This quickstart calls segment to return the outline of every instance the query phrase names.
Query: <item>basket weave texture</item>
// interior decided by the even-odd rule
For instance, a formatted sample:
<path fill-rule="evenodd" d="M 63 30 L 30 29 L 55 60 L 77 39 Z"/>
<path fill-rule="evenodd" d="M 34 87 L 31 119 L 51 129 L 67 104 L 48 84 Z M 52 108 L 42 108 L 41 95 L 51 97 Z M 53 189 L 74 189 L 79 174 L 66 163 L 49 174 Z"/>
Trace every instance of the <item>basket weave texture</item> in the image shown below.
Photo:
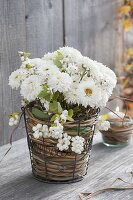
<path fill-rule="evenodd" d="M 47 121 L 42 121 L 34 117 L 31 112 L 29 108 L 27 107 L 24 111 L 25 126 L 26 126 L 28 144 L 29 148 L 32 168 L 32 171 L 35 177 L 45 182 L 73 182 L 81 180 L 83 177 L 87 172 L 92 144 L 93 137 L 94 133 L 95 125 L 97 118 L 97 114 L 93 115 L 93 117 L 85 121 L 77 121 L 65 123 L 64 127 L 65 131 L 66 132 L 71 136 L 76 136 L 78 131 L 78 135 L 81 135 L 81 131 L 84 132 L 88 132 L 84 134 L 85 143 L 84 150 L 81 154 L 77 154 L 73 152 L 69 149 L 66 151 L 59 151 L 57 147 L 57 139 L 49 138 L 43 138 L 35 139 L 33 136 L 32 127 L 38 124 L 38 123 L 43 124 L 47 124 L 49 127 L 49 122 Z"/>

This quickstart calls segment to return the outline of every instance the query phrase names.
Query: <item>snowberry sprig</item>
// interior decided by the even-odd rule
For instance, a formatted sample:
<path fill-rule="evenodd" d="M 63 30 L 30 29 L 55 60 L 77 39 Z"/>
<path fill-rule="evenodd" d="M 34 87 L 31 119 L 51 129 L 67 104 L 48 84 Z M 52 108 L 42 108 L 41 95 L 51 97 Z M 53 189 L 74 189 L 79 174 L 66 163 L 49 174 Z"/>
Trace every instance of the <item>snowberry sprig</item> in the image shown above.
<path fill-rule="evenodd" d="M 68 150 L 68 149 L 70 145 L 71 136 L 67 136 L 69 135 L 66 133 L 64 133 L 62 138 L 58 139 L 57 147 L 58 147 L 60 151 L 67 150 Z"/>
<path fill-rule="evenodd" d="M 81 154 L 84 149 L 84 145 L 85 139 L 83 137 L 79 136 L 72 137 L 67 134 L 68 133 L 63 133 L 63 126 L 59 123 L 57 123 L 57 126 L 55 126 L 48 128 L 48 126 L 46 125 L 38 124 L 32 128 L 33 132 L 33 137 L 37 139 L 44 137 L 51 137 L 55 139 L 58 139 L 57 146 L 57 148 L 61 151 L 68 150 L 70 147 L 72 151 L 78 154 Z"/>
<path fill-rule="evenodd" d="M 110 127 L 110 122 L 104 119 L 105 118 L 101 116 L 100 115 L 96 124 L 96 131 L 101 131 L 99 130 L 103 131 L 101 130 L 107 131 Z"/>
<path fill-rule="evenodd" d="M 59 139 L 57 138 L 62 138 L 63 131 L 63 127 L 58 121 L 57 126 L 53 126 L 52 128 L 52 125 L 49 129 L 50 135 L 52 138 Z"/>
<path fill-rule="evenodd" d="M 11 113 L 9 117 L 9 126 L 17 125 L 19 121 L 20 117 L 20 113 L 13 112 L 15 113 Z"/>
<path fill-rule="evenodd" d="M 44 137 L 45 138 L 46 136 L 47 138 L 49 134 L 48 127 L 47 125 L 37 124 L 37 125 L 32 127 L 34 139 L 35 137 L 36 139 Z"/>
<path fill-rule="evenodd" d="M 72 140 L 72 151 L 78 154 L 81 154 L 84 149 L 84 145 L 85 139 L 84 138 L 79 136 L 74 136 L 76 137 L 72 137 L 71 142 Z"/>

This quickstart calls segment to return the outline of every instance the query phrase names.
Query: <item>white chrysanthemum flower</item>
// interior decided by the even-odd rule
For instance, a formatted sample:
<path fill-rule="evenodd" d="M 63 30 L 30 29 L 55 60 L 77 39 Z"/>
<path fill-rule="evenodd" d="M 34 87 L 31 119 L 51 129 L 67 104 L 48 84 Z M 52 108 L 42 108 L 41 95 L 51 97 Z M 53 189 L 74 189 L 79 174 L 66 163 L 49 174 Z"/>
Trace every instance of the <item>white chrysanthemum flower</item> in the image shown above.
<path fill-rule="evenodd" d="M 22 69 L 26 71 L 27 75 L 27 77 L 31 75 L 37 74 L 36 71 L 43 63 L 44 61 L 39 58 L 30 59 L 28 58 L 27 57 L 26 61 L 22 62 L 22 66 L 21 64 L 20 69 Z"/>
<path fill-rule="evenodd" d="M 107 103 L 110 96 L 111 95 L 109 95 L 104 91 L 101 90 L 102 92 L 101 100 L 99 100 L 99 108 L 101 108 L 105 107 Z"/>
<path fill-rule="evenodd" d="M 61 47 L 63 48 L 59 48 L 59 50 L 65 58 L 69 58 L 69 62 L 71 58 L 71 60 L 72 62 L 78 58 L 76 57 L 78 57 L 82 56 L 80 52 L 78 50 L 71 47 Z"/>
<path fill-rule="evenodd" d="M 110 122 L 99 118 L 98 123 L 97 121 L 96 128 L 97 130 L 101 130 L 102 132 L 102 130 L 107 131 L 110 127 Z"/>
<path fill-rule="evenodd" d="M 9 77 L 9 84 L 12 88 L 12 89 L 16 88 L 17 90 L 20 86 L 21 82 L 25 79 L 27 75 L 26 71 L 21 69 L 17 69 L 16 71 L 12 72 L 10 76 Z"/>
<path fill-rule="evenodd" d="M 42 59 L 38 58 L 32 58 L 34 59 L 29 59 L 29 63 L 30 63 L 36 67 L 37 68 L 42 65 L 43 62 Z"/>
<path fill-rule="evenodd" d="M 80 52 L 77 50 L 71 47 L 61 47 L 63 48 L 59 48 L 58 52 L 59 52 L 63 55 L 63 59 L 62 60 L 65 65 L 65 62 L 70 62 L 70 61 L 72 62 L 77 60 L 77 56 L 78 57 L 82 56 Z M 48 53 L 44 55 L 42 59 L 45 60 L 54 60 L 58 55 L 57 51 L 52 52 L 54 53 Z"/>
<path fill-rule="evenodd" d="M 61 136 L 63 137 L 59 139 L 58 140 L 57 146 L 60 151 L 67 150 L 68 150 L 70 143 L 71 137 L 70 135 L 69 137 L 67 133 L 65 133 Z"/>
<path fill-rule="evenodd" d="M 93 65 L 94 64 L 96 69 L 95 70 L 91 70 L 95 67 L 94 66 L 92 67 L 90 72 L 93 78 L 95 79 L 102 89 L 106 89 L 109 94 L 111 94 L 113 89 L 115 86 L 117 81 L 115 73 L 109 68 L 103 65 L 103 64 L 96 61 L 93 61 Z"/>
<path fill-rule="evenodd" d="M 38 99 L 38 95 L 42 90 L 42 97 L 45 92 L 47 92 L 43 87 L 44 83 L 49 87 L 50 91 L 53 95 L 54 98 L 54 92 L 58 91 L 57 95 L 62 94 L 67 104 L 80 104 L 85 107 L 90 106 L 93 108 L 95 107 L 99 107 L 101 108 L 105 106 L 109 98 L 112 93 L 112 91 L 116 84 L 116 77 L 113 71 L 102 64 L 98 62 L 92 60 L 87 57 L 82 56 L 80 52 L 74 48 L 68 47 L 64 47 L 52 53 L 45 54 L 42 59 L 38 58 L 33 59 L 29 59 L 27 54 L 24 52 L 18 52 L 22 58 L 23 62 L 19 70 L 12 73 L 9 79 L 9 83 L 12 88 L 17 88 L 20 86 L 21 90 L 20 92 L 23 97 L 30 102 Z M 67 117 L 63 112 L 57 121 L 57 126 L 61 120 L 66 121 Z M 49 103 L 41 98 L 40 99 L 47 111 L 49 110 Z M 59 98 L 56 100 L 60 101 Z M 38 132 L 35 136 L 37 137 Z M 51 99 L 52 102 L 54 99 Z"/>
<path fill-rule="evenodd" d="M 100 73 L 99 68 L 98 70 L 96 63 L 95 65 L 95 61 L 94 61 L 88 57 L 82 56 L 79 61 L 78 60 L 81 69 L 79 70 L 83 71 L 85 69 L 89 71 L 90 75 L 94 77 L 96 75 Z"/>
<path fill-rule="evenodd" d="M 54 60 L 57 55 L 57 51 L 53 51 L 55 52 L 45 54 L 42 58 L 42 60 L 49 60 L 47 61 L 51 60 Z"/>
<path fill-rule="evenodd" d="M 30 102 L 35 100 L 40 92 L 41 92 L 42 89 L 41 84 L 42 86 L 42 81 L 41 77 L 40 77 L 36 75 L 31 75 L 31 76 L 25 79 L 22 83 L 20 92 L 23 97 Z"/>
<path fill-rule="evenodd" d="M 64 95 L 65 99 L 68 104 L 79 104 L 79 96 L 77 92 L 77 85 L 75 82 L 73 85 L 72 83 L 71 89 L 67 92 L 64 93 Z"/>
<path fill-rule="evenodd" d="M 67 69 L 66 67 L 66 72 L 71 75 L 73 75 L 78 74 L 79 70 L 77 65 L 73 63 L 69 63 Z"/>
<path fill-rule="evenodd" d="M 77 64 L 73 63 L 68 63 L 66 68 L 65 66 L 65 71 L 70 75 L 73 81 L 74 82 L 79 83 L 80 81 L 82 72 L 80 70 L 79 66 Z"/>
<path fill-rule="evenodd" d="M 23 99 L 21 101 L 21 105 L 25 107 L 29 102 L 27 100 Z"/>
<path fill-rule="evenodd" d="M 96 61 L 94 61 L 87 57 L 81 57 L 79 61 L 80 65 L 80 69 L 82 65 L 87 71 L 88 69 L 88 75 L 90 75 L 90 77 L 94 80 L 97 85 L 99 85 L 99 88 L 100 86 L 102 90 L 106 90 L 106 94 L 107 92 L 109 96 L 112 92 L 112 91 L 116 84 L 116 80 L 117 81 L 115 73 L 110 69 L 101 63 L 100 63 Z M 86 80 L 84 79 L 88 77 L 86 76 L 84 76 L 83 80 Z"/>
<path fill-rule="evenodd" d="M 63 72 L 63 73 L 60 72 L 56 74 L 55 75 L 50 77 L 48 81 L 48 86 L 52 89 L 53 89 L 54 92 L 58 91 L 61 92 L 66 92 L 70 89 L 72 84 L 72 80 L 70 76 L 66 73 Z"/>
<path fill-rule="evenodd" d="M 23 64 L 19 67 L 21 68 L 29 70 L 29 69 L 33 68 L 37 68 L 43 64 L 43 60 L 39 58 L 35 58 L 31 59 L 27 58 L 27 60 L 21 63 Z"/>
<path fill-rule="evenodd" d="M 84 149 L 84 143 L 85 139 L 84 138 L 79 136 L 74 136 L 76 137 L 72 137 L 71 142 L 72 140 L 72 151 L 78 154 L 81 154 Z"/>
<path fill-rule="evenodd" d="M 59 73 L 60 73 L 59 68 L 58 67 L 54 65 L 53 61 L 49 60 L 51 61 L 44 61 L 42 65 L 41 64 L 39 68 L 37 68 L 36 73 L 40 75 L 41 77 L 42 75 L 45 81 L 50 75 L 50 77 L 54 76 Z"/>
<path fill-rule="evenodd" d="M 94 61 L 95 63 L 99 68 L 101 73 L 105 75 L 105 73 L 109 78 L 110 76 L 113 80 L 114 78 L 116 82 L 116 76 L 114 72 L 112 70 L 101 63 L 96 61 Z M 106 73 L 107 71 L 108 72 L 107 75 Z"/>
<path fill-rule="evenodd" d="M 54 126 L 49 128 L 50 136 L 53 138 L 57 139 L 62 138 L 63 130 L 63 126 L 59 123 L 58 122 L 57 126 Z"/>
<path fill-rule="evenodd" d="M 84 107 L 91 106 L 92 108 L 97 107 L 99 107 L 99 101 L 101 100 L 101 96 L 102 96 L 100 88 L 98 88 L 93 80 L 94 79 L 88 78 L 88 80 L 86 81 L 82 81 L 78 86 L 77 92 L 78 94 L 79 99 L 79 103 L 83 105 Z"/>

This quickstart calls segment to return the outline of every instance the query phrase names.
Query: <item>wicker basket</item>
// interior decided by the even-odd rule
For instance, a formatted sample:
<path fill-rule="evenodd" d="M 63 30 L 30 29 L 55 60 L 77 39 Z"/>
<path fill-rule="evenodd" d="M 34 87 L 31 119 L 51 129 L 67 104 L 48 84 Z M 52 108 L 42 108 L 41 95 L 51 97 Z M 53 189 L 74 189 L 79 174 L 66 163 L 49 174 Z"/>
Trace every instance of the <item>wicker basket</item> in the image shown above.
<path fill-rule="evenodd" d="M 29 107 L 28 109 L 28 107 L 24 109 L 24 116 L 26 129 L 27 133 L 27 137 L 30 155 L 33 175 L 40 180 L 44 181 L 45 182 L 59 182 L 57 183 L 63 182 L 61 183 L 75 182 L 81 180 L 82 180 L 83 177 L 87 172 L 89 161 L 90 154 L 95 126 L 95 125 L 97 118 L 97 113 L 94 114 L 92 118 L 85 121 L 78 121 L 70 122 L 66 123 L 64 128 L 67 133 L 72 136 L 77 135 L 77 130 L 79 136 L 82 129 L 82 131 L 87 131 L 87 134 L 84 134 L 85 143 L 85 147 L 83 152 L 81 153 L 83 154 L 77 154 L 71 151 L 71 149 L 62 152 L 57 149 L 57 140 L 52 138 L 47 138 L 35 139 L 33 136 L 32 131 L 32 127 L 39 123 L 41 124 L 45 124 L 49 125 L 49 122 L 39 120 L 35 118 L 32 114 Z"/>

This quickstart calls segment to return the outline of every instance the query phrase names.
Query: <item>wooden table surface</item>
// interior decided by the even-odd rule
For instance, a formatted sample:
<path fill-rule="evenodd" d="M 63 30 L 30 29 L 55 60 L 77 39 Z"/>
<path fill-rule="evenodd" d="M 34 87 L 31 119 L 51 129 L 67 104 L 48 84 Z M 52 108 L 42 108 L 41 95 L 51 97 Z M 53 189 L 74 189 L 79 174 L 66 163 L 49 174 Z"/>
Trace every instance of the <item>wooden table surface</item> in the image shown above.
<path fill-rule="evenodd" d="M 130 172 L 133 170 L 133 146 L 131 143 L 129 146 L 122 148 L 110 148 L 105 146 L 101 143 L 101 139 L 100 135 L 95 135 L 94 140 L 89 168 L 88 173 L 85 178 L 81 182 L 70 184 L 49 184 L 37 181 L 32 175 L 28 150 L 26 140 L 25 138 L 13 143 L 12 149 L 5 158 L 0 165 L 0 200 L 78 200 L 80 192 L 91 192 L 104 187 L 109 187 L 115 179 L 119 177 L 127 181 L 133 182 L 132 177 Z M 110 192 L 99 195 L 90 199 L 94 200 L 133 200 L 133 190 L 127 190 L 129 191 L 124 191 Z M 9 145 L 6 145 L 0 148 L 0 159 L 4 154 L 7 149 L 8 149 Z M 121 184 L 119 183 L 115 183 L 115 187 Z"/>

